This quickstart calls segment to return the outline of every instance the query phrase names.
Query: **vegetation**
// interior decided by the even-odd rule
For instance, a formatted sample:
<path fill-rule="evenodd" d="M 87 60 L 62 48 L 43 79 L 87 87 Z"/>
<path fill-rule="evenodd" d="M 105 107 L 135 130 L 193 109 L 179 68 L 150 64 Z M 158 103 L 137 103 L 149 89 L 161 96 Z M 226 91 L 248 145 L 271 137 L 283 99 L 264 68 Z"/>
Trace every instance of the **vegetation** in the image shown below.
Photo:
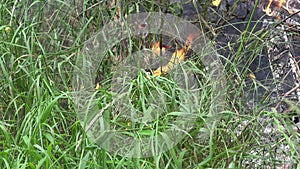
<path fill-rule="evenodd" d="M 140 118 L 144 123 L 129 121 L 127 115 L 117 112 L 113 118 L 110 112 L 114 111 L 113 101 L 118 98 L 119 91 L 115 90 L 111 91 L 114 78 L 114 68 L 118 56 L 127 52 L 126 43 L 134 44 L 133 51 L 139 49 L 140 40 L 133 37 L 126 40 L 116 46 L 98 68 L 96 80 L 101 86 L 94 90 L 98 108 L 102 109 L 108 107 L 103 113 L 105 118 L 112 121 L 114 129 L 141 137 L 147 137 L 155 132 L 162 131 L 169 128 L 175 117 L 179 117 L 184 113 L 183 108 L 193 108 L 197 113 L 190 129 L 183 132 L 185 137 L 170 149 L 157 155 L 144 158 L 132 158 L 120 155 L 116 152 L 106 151 L 90 138 L 81 123 L 80 113 L 74 99 L 74 87 L 72 83 L 74 75 L 74 70 L 78 70 L 77 58 L 82 54 L 86 43 L 103 25 L 118 18 L 135 12 L 146 11 L 168 12 L 181 17 L 183 10 L 181 3 L 166 4 L 148 0 L 144 1 L 121 1 L 122 9 L 118 8 L 118 3 L 109 1 L 64 1 L 52 0 L 47 3 L 38 0 L 26 1 L 18 1 L 0 0 L 0 136 L 0 168 L 179 168 L 263 168 L 290 165 L 296 168 L 300 161 L 299 156 L 299 128 L 296 132 L 289 113 L 278 113 L 276 109 L 272 107 L 272 98 L 268 95 L 258 102 L 254 97 L 249 102 L 245 99 L 248 92 L 258 93 L 258 87 L 265 87 L 255 77 L 249 78 L 249 67 L 254 58 L 262 54 L 273 35 L 272 30 L 263 30 L 254 32 L 255 27 L 247 26 L 246 32 L 240 34 L 238 40 L 233 43 L 228 43 L 229 47 L 238 45 L 238 52 L 233 51 L 227 51 L 227 56 L 220 56 L 224 64 L 225 74 L 227 84 L 224 110 L 213 116 L 216 120 L 210 121 L 208 113 L 213 99 L 211 83 L 212 79 L 197 56 L 193 56 L 180 65 L 188 65 L 197 76 L 196 80 L 199 90 L 197 103 L 189 102 L 190 98 L 186 93 L 178 97 L 180 93 L 186 92 L 169 73 L 158 77 L 154 77 L 146 71 L 136 72 L 135 78 L 129 82 L 125 89 L 131 90 L 125 101 L 131 101 L 131 107 L 142 112 L 153 112 L 157 108 L 161 108 L 165 114 L 158 114 L 153 120 L 149 120 L 151 113 L 144 119 Z M 223 27 L 212 27 L 210 22 L 206 20 L 207 12 L 201 13 L 198 10 L 195 22 L 203 25 L 217 33 Z M 287 101 L 292 111 L 299 114 L 299 110 L 293 102 Z M 210 31 L 205 34 L 211 39 L 213 44 L 216 40 L 216 35 Z M 211 4 L 204 2 L 205 12 L 209 9 Z M 250 90 L 245 88 L 250 81 Z M 194 75 L 185 74 L 184 78 Z M 152 39 L 161 39 L 159 35 Z M 150 101 L 154 106 L 147 105 Z M 196 3 L 189 2 L 195 7 Z M 241 56 L 248 56 L 246 60 Z"/>

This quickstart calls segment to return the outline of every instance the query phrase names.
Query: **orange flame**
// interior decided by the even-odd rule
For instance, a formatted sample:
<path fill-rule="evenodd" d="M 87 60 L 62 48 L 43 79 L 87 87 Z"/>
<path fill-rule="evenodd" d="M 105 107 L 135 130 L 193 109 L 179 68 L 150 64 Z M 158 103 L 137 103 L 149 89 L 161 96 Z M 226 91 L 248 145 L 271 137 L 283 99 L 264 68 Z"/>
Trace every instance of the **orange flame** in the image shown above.
<path fill-rule="evenodd" d="M 286 3 L 286 0 L 281 0 L 277 1 L 277 5 L 280 9 L 282 6 L 282 5 Z"/>
<path fill-rule="evenodd" d="M 272 16 L 271 15 L 272 12 L 270 8 L 272 1 L 273 3 L 273 0 L 269 0 L 267 7 L 264 9 L 263 10 L 268 16 Z"/>
<path fill-rule="evenodd" d="M 162 45 L 162 48 L 160 48 L 160 42 L 159 41 L 157 42 L 154 44 L 153 44 L 151 48 L 153 53 L 155 53 L 157 55 L 163 54 L 166 50 L 168 48 L 172 48 L 170 46 Z"/>
<path fill-rule="evenodd" d="M 184 47 L 178 50 L 173 53 L 171 58 L 169 62 L 165 65 L 156 69 L 153 73 L 154 76 L 159 76 L 163 73 L 167 73 L 170 70 L 175 66 L 181 62 L 185 60 L 185 57 L 187 53 L 191 47 L 191 45 L 193 41 L 196 36 L 196 34 L 193 34 L 189 35 L 185 43 Z"/>
<path fill-rule="evenodd" d="M 268 0 L 268 4 L 267 4 L 266 8 L 263 9 L 263 10 L 268 16 L 279 17 L 280 19 L 279 15 L 279 11 L 273 10 L 271 9 L 271 5 L 273 2 L 274 1 L 276 5 L 279 9 L 282 8 L 288 12 L 289 14 L 293 14 L 298 11 L 300 10 L 298 9 L 296 9 L 288 5 L 289 1 L 293 1 L 291 0 Z"/>

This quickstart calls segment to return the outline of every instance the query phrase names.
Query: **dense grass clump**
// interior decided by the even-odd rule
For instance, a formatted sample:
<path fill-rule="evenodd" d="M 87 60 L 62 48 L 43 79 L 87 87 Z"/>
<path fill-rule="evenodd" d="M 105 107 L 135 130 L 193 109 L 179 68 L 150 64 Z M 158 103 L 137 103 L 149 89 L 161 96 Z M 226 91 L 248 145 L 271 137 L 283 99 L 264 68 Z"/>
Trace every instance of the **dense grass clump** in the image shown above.
<path fill-rule="evenodd" d="M 286 165 L 296 166 L 300 163 L 299 156 L 299 128 L 296 132 L 288 114 L 280 113 L 268 106 L 270 98 L 267 94 L 264 100 L 251 106 L 245 100 L 245 85 L 251 81 L 253 92 L 263 85 L 254 78 L 249 79 L 249 67 L 254 58 L 263 53 L 272 37 L 272 31 L 263 31 L 253 32 L 248 25 L 246 31 L 240 34 L 235 44 L 228 43 L 229 48 L 233 46 L 239 46 L 237 51 L 228 51 L 227 56 L 220 56 L 224 64 L 227 83 L 224 110 L 212 117 L 218 120 L 211 120 L 209 113 L 213 99 L 211 81 L 211 77 L 206 71 L 201 61 L 195 55 L 180 66 L 189 65 L 194 74 L 184 74 L 195 77 L 198 87 L 197 100 L 192 104 L 186 100 L 194 100 L 188 97 L 179 98 L 178 94 L 186 92 L 169 73 L 155 78 L 149 70 L 137 72 L 135 78 L 128 83 L 129 93 L 124 102 L 130 108 L 138 111 L 136 119 L 141 119 L 143 123 L 129 121 L 130 118 L 113 108 L 121 102 L 115 100 L 120 94 L 118 90 L 112 90 L 112 85 L 114 69 L 120 58 L 115 55 L 125 55 L 128 50 L 122 43 L 112 48 L 106 60 L 99 66 L 98 75 L 95 79 L 95 88 L 99 82 L 101 87 L 94 89 L 94 94 L 97 98 L 97 106 L 100 110 L 105 108 L 104 117 L 119 131 L 130 134 L 135 133 L 137 137 L 145 137 L 172 127 L 175 118 L 180 117 L 192 108 L 196 114 L 188 131 L 180 131 L 185 134 L 182 140 L 167 151 L 153 157 L 141 158 L 128 158 L 105 150 L 89 139 L 78 115 L 78 108 L 74 101 L 74 87 L 72 83 L 73 73 L 78 67 L 76 60 L 82 53 L 86 41 L 90 38 L 105 24 L 135 12 L 147 11 L 166 12 L 182 17 L 183 11 L 183 5 L 189 4 L 196 13 L 196 18 L 192 23 L 206 25 L 200 30 L 211 30 L 207 35 L 211 37 L 213 44 L 216 39 L 215 34 L 224 27 L 211 27 L 206 19 L 206 13 L 202 13 L 194 8 L 202 6 L 206 11 L 211 8 L 209 3 L 197 2 L 175 3 L 168 5 L 154 0 L 138 1 L 90 1 L 86 0 L 66 1 L 51 0 L 46 2 L 42 1 L 12 1 L 0 0 L 0 164 L 0 168 L 163 168 L 238 168 L 271 167 Z M 142 43 L 133 37 L 124 43 L 134 44 L 133 50 L 139 49 L 141 44 L 150 46 L 151 42 Z M 291 112 L 299 114 L 299 109 L 292 102 L 288 102 Z M 165 114 L 151 114 L 155 110 L 163 110 Z M 249 56 L 247 60 L 242 60 L 243 56 Z M 178 47 L 184 45 L 178 41 Z M 183 67 L 177 66 L 178 70 Z"/>

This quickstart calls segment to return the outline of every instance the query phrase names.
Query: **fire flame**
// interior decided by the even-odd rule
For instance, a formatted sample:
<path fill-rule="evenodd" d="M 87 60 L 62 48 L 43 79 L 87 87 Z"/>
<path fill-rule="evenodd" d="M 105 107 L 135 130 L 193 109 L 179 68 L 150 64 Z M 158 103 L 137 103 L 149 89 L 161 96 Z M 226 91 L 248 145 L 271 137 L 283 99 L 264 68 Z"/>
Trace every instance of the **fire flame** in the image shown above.
<path fill-rule="evenodd" d="M 153 53 L 157 54 L 155 55 L 160 55 L 160 54 L 165 52 L 167 47 L 168 48 L 170 47 L 163 45 L 161 49 L 160 46 L 160 42 L 159 41 L 157 42 L 153 45 L 152 44 L 152 48 L 151 48 Z"/>
<path fill-rule="evenodd" d="M 299 9 L 295 9 L 295 8 L 289 5 L 293 0 L 268 0 L 268 3 L 265 9 L 262 10 L 269 16 L 274 16 L 278 17 L 278 12 L 275 11 L 277 10 L 273 10 L 272 12 L 271 5 L 273 2 L 274 1 L 276 5 L 279 9 L 282 8 L 288 12 L 289 14 L 293 14 L 299 11 Z"/>
<path fill-rule="evenodd" d="M 193 34 L 189 35 L 185 43 L 184 47 L 178 50 L 173 53 L 171 58 L 169 62 L 165 65 L 156 69 L 153 73 L 154 76 L 159 76 L 164 73 L 166 73 L 170 70 L 175 66 L 181 62 L 184 61 L 187 53 L 191 47 L 193 40 L 196 36 L 196 34 Z M 152 49 L 153 51 L 153 48 Z"/>
<path fill-rule="evenodd" d="M 273 1 L 274 0 L 269 0 L 267 5 L 265 9 L 262 10 L 269 16 L 274 16 L 274 13 L 271 9 L 271 5 Z M 280 8 L 282 7 L 282 5 L 286 4 L 286 0 L 275 0 L 277 6 Z"/>

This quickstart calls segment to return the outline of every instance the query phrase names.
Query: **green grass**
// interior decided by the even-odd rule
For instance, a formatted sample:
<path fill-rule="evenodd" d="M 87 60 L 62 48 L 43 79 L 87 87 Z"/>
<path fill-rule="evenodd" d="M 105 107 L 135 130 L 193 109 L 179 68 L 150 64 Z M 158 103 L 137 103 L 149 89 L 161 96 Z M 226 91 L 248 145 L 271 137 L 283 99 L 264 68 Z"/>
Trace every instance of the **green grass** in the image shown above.
<path fill-rule="evenodd" d="M 292 127 L 289 115 L 278 113 L 272 109 L 267 109 L 264 102 L 249 109 L 243 100 L 249 67 L 254 58 L 262 53 L 272 36 L 272 32 L 263 30 L 255 33 L 248 27 L 247 32 L 241 33 L 236 44 L 227 44 L 230 46 L 239 45 L 238 53 L 229 50 L 229 56 L 224 57 L 227 83 L 226 88 L 225 108 L 210 120 L 208 112 L 214 98 L 211 94 L 211 77 L 205 71 L 201 62 L 196 56 L 172 71 L 180 70 L 185 65 L 189 65 L 192 71 L 197 73 L 199 89 L 197 104 L 192 103 L 186 94 L 181 97 L 175 97 L 180 93 L 188 92 L 176 84 L 176 80 L 169 74 L 158 77 L 148 78 L 145 71 L 137 72 L 135 78 L 128 83 L 129 92 L 124 99 L 123 107 L 118 105 L 118 91 L 111 91 L 115 64 L 112 60 L 126 51 L 126 43 L 133 43 L 133 51 L 139 49 L 139 41 L 133 38 L 123 42 L 110 51 L 106 59 L 99 67 L 97 73 L 100 74 L 101 88 L 92 93 L 97 97 L 96 104 L 99 110 L 103 110 L 103 116 L 118 132 L 132 135 L 138 138 L 143 138 L 165 130 L 171 128 L 175 117 L 186 117 L 187 110 L 192 109 L 196 112 L 192 127 L 188 130 L 181 131 L 183 139 L 171 149 L 155 156 L 144 158 L 130 158 L 104 150 L 86 135 L 92 134 L 80 123 L 81 115 L 75 102 L 72 82 L 74 71 L 78 69 L 77 58 L 82 52 L 85 42 L 106 23 L 114 19 L 117 12 L 117 6 L 108 2 L 81 1 L 67 2 L 53 0 L 49 5 L 41 1 L 10 1 L 0 0 L 0 143 L 0 168 L 179 168 L 249 168 L 270 166 L 271 168 L 288 163 L 293 163 L 294 167 L 300 163 L 299 156 L 299 134 Z M 121 13 L 125 15 L 144 8 L 150 11 L 158 11 L 162 9 L 152 1 L 125 1 Z M 138 111 L 136 119 L 143 121 L 129 121 L 128 115 L 114 110 L 115 106 Z M 181 9 L 181 4 L 173 4 L 161 10 L 174 12 Z M 280 145 L 289 146 L 289 151 L 277 152 Z M 290 102 L 293 111 L 299 114 L 300 110 Z M 254 78 L 253 85 L 254 91 L 260 85 Z M 160 110 L 166 114 L 150 114 L 154 110 Z M 266 126 L 272 126 L 273 131 L 265 133 Z M 287 161 L 283 159 L 278 159 L 279 155 L 291 158 Z M 199 17 L 198 21 L 205 22 L 199 12 Z M 241 56 L 248 56 L 245 63 Z M 88 124 L 92 117 L 86 117 Z M 216 32 L 223 28 L 215 28 Z M 98 133 L 93 130 L 96 138 Z M 174 126 L 180 127 L 181 123 Z"/>

